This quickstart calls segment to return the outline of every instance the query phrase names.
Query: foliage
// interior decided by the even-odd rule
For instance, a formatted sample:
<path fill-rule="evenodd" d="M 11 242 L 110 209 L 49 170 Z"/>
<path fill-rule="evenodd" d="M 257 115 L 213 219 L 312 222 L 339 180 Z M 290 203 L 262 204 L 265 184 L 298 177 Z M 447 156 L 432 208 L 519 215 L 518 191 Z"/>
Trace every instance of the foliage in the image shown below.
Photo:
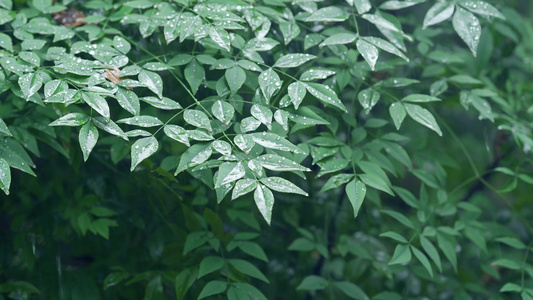
<path fill-rule="evenodd" d="M 530 4 L 518 2 L 391 0 L 304 1 L 178 0 L 92 1 L 0 1 L 0 186 L 4 192 L 0 213 L 1 236 L 0 299 L 136 299 L 144 295 L 144 299 L 347 299 L 533 299 L 532 233 L 532 138 L 533 90 L 529 81 L 533 76 L 533 25 L 519 12 L 526 12 Z"/>

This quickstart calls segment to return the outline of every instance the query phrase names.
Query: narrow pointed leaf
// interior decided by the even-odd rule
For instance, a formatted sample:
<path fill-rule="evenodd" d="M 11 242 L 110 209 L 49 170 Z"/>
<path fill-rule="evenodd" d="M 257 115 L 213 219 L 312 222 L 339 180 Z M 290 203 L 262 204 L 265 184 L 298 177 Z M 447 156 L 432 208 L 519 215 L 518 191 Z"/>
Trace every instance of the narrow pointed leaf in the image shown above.
<path fill-rule="evenodd" d="M 308 92 L 324 103 L 334 106 L 346 112 L 347 112 L 346 108 L 337 96 L 335 92 L 328 86 L 322 84 L 314 83 L 306 83 L 305 86 Z"/>
<path fill-rule="evenodd" d="M 143 127 L 154 127 L 163 125 L 163 122 L 156 117 L 148 116 L 136 116 L 134 117 L 126 118 L 116 121 L 116 123 L 121 123 Z"/>
<path fill-rule="evenodd" d="M 360 181 L 353 180 L 347 184 L 345 188 L 346 194 L 353 208 L 354 214 L 354 218 L 358 217 L 357 216 L 366 194 L 366 187 L 364 183 Z"/>
<path fill-rule="evenodd" d="M 410 261 L 412 257 L 410 249 L 408 245 L 402 244 L 398 244 L 395 249 L 393 256 L 389 262 L 388 264 L 390 265 L 397 264 L 402 264 L 407 263 Z"/>
<path fill-rule="evenodd" d="M 375 65 L 377 61 L 379 55 L 378 50 L 375 46 L 361 39 L 359 39 L 356 44 L 358 50 L 373 71 L 375 70 Z"/>
<path fill-rule="evenodd" d="M 395 45 L 383 39 L 376 37 L 363 37 L 360 39 L 362 39 L 371 44 L 384 51 L 388 52 L 401 58 L 409 62 L 409 58 L 404 55 Z"/>
<path fill-rule="evenodd" d="M 139 99 L 136 94 L 132 91 L 121 87 L 119 87 L 116 93 L 116 97 L 117 101 L 122 108 L 134 115 L 138 115 L 140 112 L 140 106 Z"/>
<path fill-rule="evenodd" d="M 242 179 L 237 181 L 233 190 L 232 195 L 232 200 L 251 192 L 255 190 L 257 186 L 257 181 L 253 179 L 245 178 L 247 179 Z"/>
<path fill-rule="evenodd" d="M 279 58 L 274 65 L 274 67 L 283 68 L 292 68 L 297 67 L 307 62 L 316 58 L 316 56 L 309 54 L 304 54 L 294 53 L 296 54 L 291 54 L 285 55 Z"/>
<path fill-rule="evenodd" d="M 157 73 L 145 70 L 141 70 L 139 74 L 138 73 L 138 78 L 139 82 L 148 88 L 153 92 L 160 98 L 162 97 L 163 86 L 161 77 L 157 74 Z"/>
<path fill-rule="evenodd" d="M 227 31 L 222 28 L 218 26 L 210 26 L 209 29 L 208 33 L 210 38 L 218 45 L 227 51 L 230 52 L 230 37 Z"/>
<path fill-rule="evenodd" d="M 427 270 L 431 277 L 433 277 L 433 271 L 430 263 L 428 259 L 424 253 L 415 247 L 411 245 L 410 247 L 412 252 L 414 255 L 420 262 L 426 270 Z"/>
<path fill-rule="evenodd" d="M 272 190 L 279 192 L 286 193 L 290 193 L 299 194 L 301 195 L 308 196 L 308 194 L 300 188 L 291 182 L 283 178 L 279 177 L 270 177 L 266 178 L 261 178 L 260 181 L 266 186 Z"/>
<path fill-rule="evenodd" d="M 458 4 L 474 13 L 488 17 L 493 17 L 502 19 L 506 19 L 505 18 L 494 6 L 487 2 L 475 0 L 476 1 L 459 1 Z"/>
<path fill-rule="evenodd" d="M 138 164 L 155 153 L 158 150 L 159 144 L 156 138 L 152 136 L 153 137 L 148 137 L 139 139 L 132 145 L 131 152 L 131 166 L 130 171 L 133 171 Z"/>
<path fill-rule="evenodd" d="M 372 6 L 369 0 L 353 0 L 353 2 L 356 8 L 358 13 L 362 15 L 363 14 L 371 10 L 372 8 Z"/>
<path fill-rule="evenodd" d="M 414 104 L 410 104 L 406 103 L 404 105 L 407 112 L 412 119 L 421 124 L 427 127 L 442 136 L 442 132 L 435 119 L 433 115 L 427 110 L 418 105 Z"/>
<path fill-rule="evenodd" d="M 96 127 L 93 122 L 89 122 L 84 125 L 81 128 L 78 136 L 80 147 L 83 153 L 84 161 L 88 161 L 87 160 L 90 154 L 97 142 L 99 137 L 99 133 Z"/>
<path fill-rule="evenodd" d="M 206 161 L 211 156 L 212 152 L 212 148 L 210 144 L 196 144 L 188 148 L 182 155 L 179 164 L 175 173 L 176 175 L 187 169 L 198 165 Z"/>
<path fill-rule="evenodd" d="M 199 87 L 204 80 L 205 76 L 205 71 L 203 66 L 198 63 L 196 59 L 193 59 L 186 67 L 184 71 L 184 73 L 185 77 L 191 88 L 192 95 L 197 93 Z"/>
<path fill-rule="evenodd" d="M 182 107 L 179 103 L 173 100 L 166 97 L 162 97 L 160 98 L 147 96 L 149 97 L 145 97 L 141 98 L 142 101 L 149 104 L 154 107 L 157 108 L 165 110 L 170 110 L 181 109 Z"/>
<path fill-rule="evenodd" d="M 457 8 L 455 13 L 453 17 L 453 26 L 456 32 L 467 45 L 475 57 L 477 54 L 477 48 L 481 34 L 481 27 L 480 23 L 478 19 L 475 15 L 468 11 L 462 8 Z"/>
<path fill-rule="evenodd" d="M 255 159 L 261 166 L 267 169 L 275 171 L 310 171 L 310 169 L 306 168 L 291 160 L 284 157 L 273 154 L 267 154 L 260 156 Z"/>
<path fill-rule="evenodd" d="M 322 47 L 330 45 L 334 45 L 345 44 L 351 43 L 357 39 L 357 35 L 353 33 L 344 32 L 342 33 L 337 33 L 332 35 L 324 40 L 319 46 Z"/>
<path fill-rule="evenodd" d="M 427 12 L 424 19 L 423 24 L 423 28 L 440 23 L 446 20 L 452 16 L 456 7 L 453 3 L 445 2 L 436 2 Z"/>
<path fill-rule="evenodd" d="M 120 127 L 114 122 L 108 119 L 98 116 L 96 117 L 92 118 L 92 120 L 97 127 L 113 135 L 119 136 L 120 137 L 126 140 L 128 140 L 128 138 Z"/>
<path fill-rule="evenodd" d="M 86 115 L 82 113 L 70 113 L 56 120 L 49 124 L 49 126 L 81 126 L 86 123 L 89 119 L 89 116 Z"/>
<path fill-rule="evenodd" d="M 232 94 L 235 94 L 242 86 L 246 80 L 246 74 L 242 68 L 238 66 L 234 66 L 234 67 L 227 69 L 225 73 L 225 77 Z"/>
<path fill-rule="evenodd" d="M 109 120 L 110 116 L 110 110 L 107 102 L 103 97 L 96 93 L 90 92 L 83 92 L 82 95 L 83 99 L 87 104 L 101 115 Z"/>
<path fill-rule="evenodd" d="M 320 9 L 314 12 L 308 17 L 304 21 L 311 22 L 341 22 L 346 20 L 350 16 L 345 10 L 335 6 L 329 6 Z"/>
<path fill-rule="evenodd" d="M 398 131 L 400 129 L 401 125 L 407 114 L 407 113 L 403 104 L 404 103 L 398 102 L 394 102 L 389 108 L 389 112 L 394 123 Z"/>
<path fill-rule="evenodd" d="M 11 181 L 11 174 L 10 167 L 8 163 L 4 158 L 0 158 L 0 187 L 4 192 L 7 195 L 9 195 L 9 189 Z"/>
<path fill-rule="evenodd" d="M 263 71 L 259 76 L 259 85 L 263 94 L 264 97 L 269 101 L 276 91 L 278 91 L 281 87 L 281 82 L 280 78 L 276 72 L 272 69 L 270 67 L 270 69 Z"/>
<path fill-rule="evenodd" d="M 290 98 L 291 101 L 297 110 L 299 106 L 304 98 L 306 94 L 306 88 L 305 84 L 299 81 L 298 81 L 291 83 L 288 87 L 288 94 Z"/>
<path fill-rule="evenodd" d="M 266 222 L 270 225 L 273 206 L 274 204 L 274 197 L 272 193 L 268 188 L 261 184 L 256 187 L 254 194 L 254 200 L 258 209 Z"/>
<path fill-rule="evenodd" d="M 234 163 L 236 162 L 224 162 L 219 168 L 215 183 L 215 188 L 218 188 L 227 184 L 238 180 L 242 178 L 245 174 L 245 170 L 243 164 L 240 162 Z"/>
<path fill-rule="evenodd" d="M 252 138 L 254 142 L 266 148 L 284 151 L 292 152 L 296 154 L 303 154 L 303 151 L 298 147 L 279 135 L 271 132 L 264 132 L 260 133 L 255 133 L 247 134 Z"/>

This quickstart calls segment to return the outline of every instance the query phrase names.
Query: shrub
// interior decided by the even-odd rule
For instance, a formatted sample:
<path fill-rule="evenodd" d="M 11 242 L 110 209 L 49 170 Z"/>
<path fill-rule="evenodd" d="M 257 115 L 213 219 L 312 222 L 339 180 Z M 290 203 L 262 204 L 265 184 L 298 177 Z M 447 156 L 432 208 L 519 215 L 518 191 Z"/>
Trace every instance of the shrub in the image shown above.
<path fill-rule="evenodd" d="M 176 1 L 22 1 L 0 0 L 0 186 L 5 193 L 0 216 L 3 237 L 0 293 L 12 299 L 139 299 L 179 299 L 215 297 L 233 299 L 496 299 L 533 298 L 531 203 L 532 90 L 529 82 L 533 74 L 533 25 L 518 13 L 530 8 L 527 2 L 439 1 L 278 1 L 245 2 L 240 0 Z"/>

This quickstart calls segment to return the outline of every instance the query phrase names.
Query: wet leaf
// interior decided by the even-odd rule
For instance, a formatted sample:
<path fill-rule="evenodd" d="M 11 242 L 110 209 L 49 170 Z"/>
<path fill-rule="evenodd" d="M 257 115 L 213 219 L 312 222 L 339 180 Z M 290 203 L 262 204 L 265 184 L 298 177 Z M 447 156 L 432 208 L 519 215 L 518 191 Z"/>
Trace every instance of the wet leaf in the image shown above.
<path fill-rule="evenodd" d="M 298 81 L 291 83 L 288 87 L 288 94 L 290 98 L 291 101 L 296 109 L 298 109 L 298 108 L 302 102 L 306 94 L 306 88 L 305 84 L 299 81 Z"/>
<path fill-rule="evenodd" d="M 208 131 L 212 131 L 212 129 L 209 117 L 203 112 L 198 110 L 190 109 L 186 109 L 183 116 L 184 116 L 184 120 L 188 123 L 196 127 L 201 128 L 207 129 Z"/>
<path fill-rule="evenodd" d="M 99 116 L 92 118 L 92 120 L 97 127 L 113 135 L 118 136 L 122 138 L 127 141 L 129 139 L 128 138 L 123 131 L 116 123 L 109 119 Z"/>
<path fill-rule="evenodd" d="M 303 81 L 311 81 L 319 79 L 325 79 L 328 77 L 336 74 L 336 72 L 331 70 L 323 69 L 311 69 L 306 71 L 300 76 L 300 80 Z"/>
<path fill-rule="evenodd" d="M 268 102 L 277 90 L 278 91 L 281 87 L 281 82 L 280 78 L 276 72 L 271 68 L 267 70 L 266 70 L 259 75 L 259 85 L 263 94 L 265 98 L 266 98 Z"/>
<path fill-rule="evenodd" d="M 110 117 L 110 110 L 107 102 L 103 97 L 96 93 L 90 92 L 83 92 L 82 95 L 83 99 L 87 104 L 101 115 L 107 119 L 111 118 Z"/>
<path fill-rule="evenodd" d="M 271 132 L 264 132 L 260 133 L 251 133 L 247 135 L 252 138 L 254 142 L 266 148 L 284 151 L 292 152 L 296 154 L 303 154 L 303 151 L 298 147 L 279 135 Z"/>
<path fill-rule="evenodd" d="M 227 156 L 231 155 L 232 151 L 232 147 L 228 142 L 219 140 L 217 140 L 212 143 L 212 149 L 216 151 L 223 155 Z"/>
<path fill-rule="evenodd" d="M 248 134 L 242 135 L 244 134 L 239 134 L 234 137 L 234 142 L 237 147 L 242 150 L 245 154 L 249 154 L 251 150 L 255 144 L 254 140 Z"/>
<path fill-rule="evenodd" d="M 7 195 L 9 195 L 9 191 L 11 180 L 11 173 L 10 168 L 8 163 L 4 158 L 0 158 L 0 187 L 4 192 Z"/>
<path fill-rule="evenodd" d="M 234 67 L 227 69 L 225 73 L 225 77 L 232 94 L 235 94 L 242 86 L 246 80 L 246 74 L 242 68 L 238 66 L 234 66 Z"/>
<path fill-rule="evenodd" d="M 145 70 L 141 70 L 138 75 L 139 82 L 150 89 L 153 92 L 160 98 L 162 97 L 163 87 L 162 80 L 160 76 L 156 73 L 149 71 Z"/>
<path fill-rule="evenodd" d="M 260 180 L 264 185 L 272 190 L 279 192 L 286 193 L 291 193 L 298 194 L 306 196 L 308 196 L 308 194 L 300 188 L 291 182 L 283 178 L 279 177 L 270 177 L 266 178 L 261 178 Z"/>
<path fill-rule="evenodd" d="M 174 125 L 170 124 L 165 126 L 164 127 L 164 131 L 166 135 L 172 139 L 184 144 L 189 147 L 190 145 L 188 136 L 187 131 L 183 128 L 177 125 Z"/>
<path fill-rule="evenodd" d="M 134 115 L 138 115 L 140 112 L 140 106 L 139 99 L 136 94 L 132 91 L 121 87 L 119 87 L 116 93 L 116 97 L 117 101 L 122 108 Z"/>
<path fill-rule="evenodd" d="M 156 98 L 158 97 L 144 97 L 140 99 L 142 100 L 142 101 L 147 103 L 156 108 L 162 109 L 165 110 L 170 110 L 181 109 L 182 107 L 179 103 L 173 100 L 166 97 Z"/>
<path fill-rule="evenodd" d="M 159 144 L 156 138 L 152 136 L 153 137 L 148 137 L 139 139 L 132 145 L 131 152 L 131 166 L 130 171 L 133 171 L 138 164 L 152 155 L 158 150 Z"/>
<path fill-rule="evenodd" d="M 407 112 L 411 118 L 417 122 L 423 125 L 436 132 L 441 136 L 443 135 L 433 115 L 427 110 L 418 105 L 414 104 L 409 104 L 405 103 L 404 106 Z"/>
<path fill-rule="evenodd" d="M 26 100 L 27 100 L 33 95 L 42 87 L 43 81 L 40 75 L 39 75 L 35 73 L 29 73 L 19 77 L 18 82 L 22 92 Z"/>
<path fill-rule="evenodd" d="M 409 58 L 404 55 L 395 45 L 383 39 L 375 37 L 364 37 L 360 38 L 371 44 L 382 50 L 397 56 L 409 62 Z"/>
<path fill-rule="evenodd" d="M 254 195 L 254 200 L 258 209 L 266 222 L 270 225 L 273 206 L 274 204 L 274 197 L 270 189 L 261 184 L 258 184 L 255 190 Z"/>
<path fill-rule="evenodd" d="M 0 33 L 0 48 L 6 49 L 7 50 L 11 52 L 13 52 L 13 45 L 11 37 L 4 33 Z"/>
<path fill-rule="evenodd" d="M 88 161 L 87 160 L 90 154 L 97 142 L 99 137 L 99 133 L 95 125 L 91 122 L 87 122 L 86 124 L 81 127 L 78 137 L 79 142 L 83 155 L 84 161 Z"/>
<path fill-rule="evenodd" d="M 75 126 L 73 127 L 81 126 L 88 122 L 89 118 L 90 117 L 82 113 L 70 113 L 56 120 L 49 124 L 49 126 Z"/>
<path fill-rule="evenodd" d="M 376 105 L 380 98 L 380 93 L 375 90 L 372 88 L 368 88 L 359 92 L 358 97 L 358 99 L 363 108 L 367 114 L 369 113 L 372 108 Z"/>
<path fill-rule="evenodd" d="M 375 65 L 377 61 L 379 55 L 378 50 L 374 45 L 367 42 L 361 39 L 359 39 L 356 43 L 357 48 L 365 60 L 373 71 L 375 70 Z"/>
<path fill-rule="evenodd" d="M 286 45 L 290 43 L 290 42 L 296 38 L 297 38 L 301 31 L 299 26 L 298 26 L 296 22 L 290 21 L 286 22 L 283 22 L 279 23 L 280 30 L 283 36 L 285 46 Z"/>
<path fill-rule="evenodd" d="M 314 83 L 306 83 L 305 86 L 308 92 L 324 103 L 334 106 L 346 112 L 347 111 L 344 105 L 337 96 L 335 92 L 328 86 L 322 84 Z"/>
<path fill-rule="evenodd" d="M 134 117 L 126 118 L 116 121 L 116 123 L 121 123 L 143 127 L 154 127 L 163 125 L 163 122 L 158 119 L 157 117 L 147 116 L 136 116 Z"/>
<path fill-rule="evenodd" d="M 230 37 L 227 31 L 217 26 L 210 26 L 209 29 L 208 33 L 210 38 L 218 45 L 227 51 L 230 52 Z"/>
<path fill-rule="evenodd" d="M 429 26 L 437 24 L 446 20 L 452 16 L 456 7 L 453 3 L 443 2 L 436 2 L 427 12 L 424 19 L 423 24 L 424 29 Z"/>
<path fill-rule="evenodd" d="M 175 173 L 176 175 L 187 169 L 198 165 L 206 161 L 211 156 L 212 152 L 212 148 L 210 144 L 196 144 L 188 148 L 182 155 L 179 164 Z"/>
<path fill-rule="evenodd" d="M 273 116 L 273 114 L 269 107 L 263 105 L 255 104 L 250 108 L 251 115 L 264 124 L 270 129 L 271 129 L 271 125 Z"/>
<path fill-rule="evenodd" d="M 335 45 L 352 43 L 353 42 L 357 39 L 357 35 L 353 33 L 344 32 L 342 33 L 337 33 L 332 35 L 324 40 L 319 46 L 322 47 L 330 45 Z"/>
<path fill-rule="evenodd" d="M 281 156 L 273 154 L 266 154 L 258 157 L 254 160 L 261 166 L 267 169 L 274 171 L 309 171 L 311 170 L 291 160 Z"/>
<path fill-rule="evenodd" d="M 283 68 L 292 68 L 297 67 L 307 62 L 316 58 L 316 56 L 310 54 L 306 54 L 294 53 L 296 54 L 291 54 L 285 55 L 279 58 L 274 65 L 274 67 Z"/>
<path fill-rule="evenodd" d="M 221 187 L 227 184 L 238 180 L 242 178 L 245 174 L 245 170 L 243 164 L 240 162 L 234 163 L 236 162 L 224 162 L 219 168 L 215 182 L 215 188 Z"/>
<path fill-rule="evenodd" d="M 344 10 L 338 7 L 332 6 L 328 6 L 330 7 L 325 7 L 313 12 L 310 16 L 305 19 L 305 21 L 310 22 L 341 22 L 346 20 L 350 15 Z"/>
<path fill-rule="evenodd" d="M 479 1 L 475 0 L 477 1 L 459 1 L 458 4 L 474 13 L 485 16 L 486 17 L 493 17 L 503 19 L 505 20 L 505 17 L 492 5 L 491 4 L 484 1 Z"/>
<path fill-rule="evenodd" d="M 369 0 L 353 0 L 353 2 L 356 8 L 358 13 L 362 15 L 363 14 L 371 10 L 372 6 Z"/>
<path fill-rule="evenodd" d="M 480 23 L 478 19 L 475 15 L 468 11 L 462 8 L 457 8 L 455 13 L 453 17 L 453 26 L 456 32 L 467 45 L 475 57 L 477 54 L 477 48 L 481 34 L 481 27 Z"/>
<path fill-rule="evenodd" d="M 199 87 L 204 80 L 205 76 L 205 71 L 203 66 L 198 63 L 196 59 L 193 59 L 186 67 L 184 71 L 184 73 L 185 77 L 191 88 L 192 95 L 197 93 Z"/>
<path fill-rule="evenodd" d="M 320 190 L 319 193 L 322 193 L 335 188 L 339 187 L 344 184 L 350 181 L 354 176 L 354 174 L 338 174 L 329 178 L 328 180 Z"/>

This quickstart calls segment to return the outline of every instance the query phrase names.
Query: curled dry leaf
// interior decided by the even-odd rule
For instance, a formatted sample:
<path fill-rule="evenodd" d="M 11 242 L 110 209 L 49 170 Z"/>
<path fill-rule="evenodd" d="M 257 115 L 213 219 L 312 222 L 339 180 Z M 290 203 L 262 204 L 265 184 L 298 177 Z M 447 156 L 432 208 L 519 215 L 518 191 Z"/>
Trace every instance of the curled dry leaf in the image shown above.
<path fill-rule="evenodd" d="M 71 27 L 80 26 L 86 24 L 86 22 L 84 22 L 85 14 L 79 10 L 73 7 L 70 7 L 65 10 L 55 13 L 52 14 L 52 18 L 58 23 L 67 27 Z"/>
<path fill-rule="evenodd" d="M 120 76 L 121 70 L 113 66 L 112 69 L 104 69 L 104 73 L 103 75 L 109 80 L 115 84 L 117 84 L 122 80 L 125 78 L 120 78 Z M 133 89 L 130 87 L 126 87 L 126 89 L 131 90 Z"/>

